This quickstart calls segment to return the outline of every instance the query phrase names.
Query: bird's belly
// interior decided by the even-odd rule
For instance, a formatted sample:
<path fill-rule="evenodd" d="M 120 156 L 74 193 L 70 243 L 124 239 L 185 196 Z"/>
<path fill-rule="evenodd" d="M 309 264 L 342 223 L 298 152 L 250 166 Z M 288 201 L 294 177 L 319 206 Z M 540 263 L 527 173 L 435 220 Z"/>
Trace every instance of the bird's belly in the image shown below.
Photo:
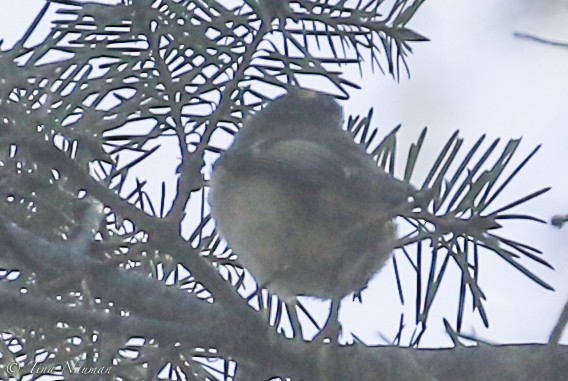
<path fill-rule="evenodd" d="M 269 257 L 271 263 L 284 264 L 285 260 L 268 253 L 275 251 L 281 252 L 285 250 L 294 251 L 301 247 L 308 241 L 305 237 L 311 234 L 309 224 L 305 223 L 307 211 L 288 194 L 276 185 L 266 182 L 252 181 L 230 189 L 224 189 L 224 194 L 212 194 L 213 216 L 217 222 L 221 235 L 225 238 L 247 267 L 254 267 L 253 263 L 247 262 L 258 262 L 257 258 Z M 310 216 L 310 220 L 315 216 Z"/>
<path fill-rule="evenodd" d="M 353 217 L 350 221 L 335 219 L 329 209 L 321 205 L 310 205 L 310 195 L 305 195 L 299 203 L 297 194 L 276 183 L 251 179 L 232 187 L 214 187 L 216 193 L 222 188 L 223 194 L 215 193 L 211 195 L 213 214 L 221 234 L 227 241 L 237 255 L 241 264 L 251 271 L 261 285 L 265 285 L 280 296 L 288 299 L 298 295 L 306 295 L 337 298 L 362 288 L 373 273 L 377 271 L 388 253 L 370 253 L 367 247 L 360 247 L 358 234 L 349 235 L 349 227 L 357 224 Z M 317 195 L 313 195 L 312 203 L 317 204 Z M 373 229 L 366 229 L 368 234 L 374 235 Z"/>

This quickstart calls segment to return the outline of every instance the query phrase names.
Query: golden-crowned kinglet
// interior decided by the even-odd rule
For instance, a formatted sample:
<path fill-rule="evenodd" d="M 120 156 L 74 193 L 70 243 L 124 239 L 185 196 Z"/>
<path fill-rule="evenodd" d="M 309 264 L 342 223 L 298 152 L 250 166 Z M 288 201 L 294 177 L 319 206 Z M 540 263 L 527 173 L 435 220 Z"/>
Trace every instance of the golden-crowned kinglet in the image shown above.
<path fill-rule="evenodd" d="M 355 143 L 351 135 L 342 129 L 343 109 L 332 96 L 301 89 L 292 89 L 286 94 L 269 103 L 260 111 L 246 118 L 233 144 L 217 161 L 212 175 L 210 201 L 219 232 L 238 256 L 239 262 L 252 272 L 258 282 L 286 300 L 302 295 L 337 299 L 364 288 L 370 277 L 380 269 L 392 252 L 395 235 L 393 219 L 407 203 L 413 188 L 382 170 L 365 151 L 363 147 Z"/>

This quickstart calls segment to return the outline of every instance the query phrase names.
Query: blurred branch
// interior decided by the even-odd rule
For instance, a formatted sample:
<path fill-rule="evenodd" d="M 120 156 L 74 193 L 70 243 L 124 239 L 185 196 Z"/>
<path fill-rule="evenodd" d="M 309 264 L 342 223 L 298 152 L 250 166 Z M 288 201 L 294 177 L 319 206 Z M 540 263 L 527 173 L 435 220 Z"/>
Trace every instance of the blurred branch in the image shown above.
<path fill-rule="evenodd" d="M 566 327 L 568 323 L 568 301 L 564 307 L 554 328 L 550 336 L 549 343 L 551 345 L 559 345 L 560 340 L 562 333 Z"/>
<path fill-rule="evenodd" d="M 519 32 L 514 32 L 514 37 L 531 41 L 551 46 L 566 48 L 568 48 L 568 43 L 566 42 L 553 41 L 553 40 L 546 39 L 530 34 Z"/>
<path fill-rule="evenodd" d="M 567 222 L 568 222 L 568 215 L 564 214 L 562 215 L 556 215 L 551 218 L 551 222 L 550 223 L 554 226 L 560 228 Z"/>
<path fill-rule="evenodd" d="M 378 373 L 384 381 L 424 380 L 431 381 L 461 380 L 470 381 L 493 379 L 526 381 L 534 380 L 534 374 L 542 371 L 543 366 L 539 354 L 546 351 L 547 346 L 539 345 L 456 347 L 452 349 L 424 350 L 390 347 L 366 347 L 360 344 L 346 347 L 284 340 L 275 336 L 269 340 L 258 340 L 262 335 L 249 336 L 246 332 L 235 330 L 232 335 L 224 335 L 222 329 L 213 329 L 225 325 L 234 325 L 234 316 L 228 316 L 212 304 L 200 302 L 184 316 L 191 324 L 154 319 L 137 315 L 125 316 L 78 306 L 72 306 L 27 295 L 0 286 L 0 315 L 5 319 L 16 319 L 23 315 L 40 320 L 43 328 L 63 322 L 126 338 L 141 335 L 150 338 L 158 338 L 160 344 L 166 347 L 180 341 L 194 344 L 223 342 L 217 353 L 240 361 L 238 377 L 244 379 L 267 379 L 276 375 L 288 376 L 294 379 L 319 380 L 327 379 L 342 380 L 352 379 L 355 374 L 360 381 L 375 380 Z M 568 347 L 562 346 L 547 360 L 547 381 L 561 381 L 568 370 Z M 177 290 L 170 290 L 169 296 L 173 296 Z M 186 295 L 186 304 L 190 298 Z M 263 330 L 263 325 L 257 328 Z"/>

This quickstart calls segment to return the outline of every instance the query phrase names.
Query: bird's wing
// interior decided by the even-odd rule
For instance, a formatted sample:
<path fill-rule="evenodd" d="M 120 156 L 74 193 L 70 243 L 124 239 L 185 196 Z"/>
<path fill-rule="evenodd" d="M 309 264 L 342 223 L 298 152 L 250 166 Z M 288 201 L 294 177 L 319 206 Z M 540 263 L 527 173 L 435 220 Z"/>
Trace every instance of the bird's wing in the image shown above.
<path fill-rule="evenodd" d="M 331 188 L 349 198 L 358 198 L 362 201 L 375 202 L 379 201 L 389 206 L 403 205 L 414 192 L 414 188 L 406 182 L 397 179 L 377 165 L 361 146 L 355 146 L 351 137 L 346 134 L 328 140 L 329 146 L 312 140 L 300 139 L 283 140 L 276 143 L 269 149 L 257 155 L 255 159 L 260 162 L 268 162 L 279 167 L 285 175 L 300 177 L 309 177 L 309 181 L 327 189 Z"/>
<path fill-rule="evenodd" d="M 316 142 L 302 139 L 288 139 L 271 143 L 267 149 L 262 149 L 252 153 L 252 160 L 262 167 L 272 168 L 276 171 L 280 172 L 287 176 L 291 175 L 300 178 L 305 178 L 317 183 L 326 184 L 344 180 L 343 170 L 344 164 L 343 155 L 339 154 L 333 150 Z"/>

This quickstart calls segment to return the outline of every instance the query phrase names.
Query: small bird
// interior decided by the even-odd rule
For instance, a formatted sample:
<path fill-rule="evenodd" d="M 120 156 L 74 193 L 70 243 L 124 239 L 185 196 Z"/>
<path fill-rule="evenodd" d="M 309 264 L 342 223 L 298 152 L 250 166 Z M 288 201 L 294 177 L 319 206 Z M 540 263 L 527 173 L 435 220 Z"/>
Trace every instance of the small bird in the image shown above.
<path fill-rule="evenodd" d="M 287 94 L 270 102 L 260 111 L 246 118 L 233 144 L 215 163 L 211 181 L 210 205 L 219 232 L 238 256 L 238 261 L 253 274 L 259 283 L 287 301 L 301 295 L 338 300 L 352 292 L 358 293 L 389 258 L 396 240 L 393 220 L 408 204 L 413 188 L 407 183 L 396 179 L 379 167 L 347 131 L 343 130 L 343 109 L 332 95 L 292 87 Z"/>

